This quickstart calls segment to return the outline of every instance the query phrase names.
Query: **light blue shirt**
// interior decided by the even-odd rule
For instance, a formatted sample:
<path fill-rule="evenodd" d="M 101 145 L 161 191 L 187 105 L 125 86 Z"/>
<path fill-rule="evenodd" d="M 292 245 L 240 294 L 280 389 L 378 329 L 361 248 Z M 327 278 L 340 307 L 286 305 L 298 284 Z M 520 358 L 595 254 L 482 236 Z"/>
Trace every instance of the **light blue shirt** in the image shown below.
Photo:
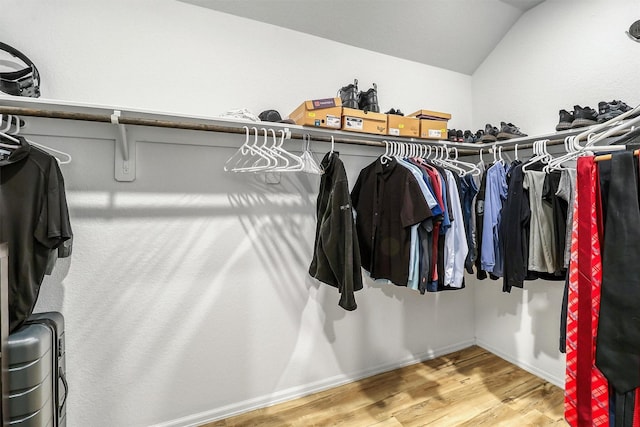
<path fill-rule="evenodd" d="M 500 224 L 500 215 L 504 200 L 506 200 L 508 190 L 506 180 L 506 171 L 505 166 L 498 162 L 487 170 L 486 190 L 485 196 L 481 254 L 481 268 L 487 272 L 492 273 L 496 276 L 502 277 L 503 273 L 503 255 L 500 246 L 498 235 Z"/>

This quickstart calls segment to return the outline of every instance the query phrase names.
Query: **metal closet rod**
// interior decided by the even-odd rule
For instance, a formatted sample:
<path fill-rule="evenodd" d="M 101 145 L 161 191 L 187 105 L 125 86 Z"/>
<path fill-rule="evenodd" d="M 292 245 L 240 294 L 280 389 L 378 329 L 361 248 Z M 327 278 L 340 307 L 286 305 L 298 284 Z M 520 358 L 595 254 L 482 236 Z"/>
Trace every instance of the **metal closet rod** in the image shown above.
<path fill-rule="evenodd" d="M 125 125 L 156 127 L 187 130 L 240 134 L 245 134 L 245 130 L 241 127 L 224 126 L 220 125 L 206 124 L 183 122 L 136 117 L 118 116 L 118 124 Z M 112 123 L 111 115 L 105 114 L 99 114 L 70 112 L 55 110 L 33 109 L 32 108 L 0 106 L 0 114 L 58 119 L 107 123 Z M 378 141 L 355 138 L 348 138 L 339 136 L 334 138 L 334 142 L 339 143 L 386 147 L 382 141 Z M 301 131 L 291 130 L 291 138 L 296 139 L 302 139 L 307 132 Z M 257 122 L 253 123 L 246 123 L 250 127 L 262 127 L 275 124 L 271 122 Z M 331 136 L 326 136 L 312 135 L 313 140 L 331 142 Z"/>
<path fill-rule="evenodd" d="M 547 145 L 555 145 L 562 144 L 566 136 L 576 134 L 584 129 L 580 129 L 575 131 L 565 132 L 559 135 L 520 138 L 489 143 L 474 144 L 464 143 L 455 143 L 444 140 L 410 140 L 406 138 L 398 138 L 397 142 L 457 147 L 461 155 L 470 154 L 478 154 L 481 149 L 485 150 L 497 146 L 502 146 L 505 151 L 514 150 L 517 143 L 519 149 L 533 148 L 533 142 L 543 139 L 548 139 Z M 245 132 L 242 126 L 238 127 L 209 124 L 183 122 L 136 117 L 118 116 L 118 124 L 125 125 L 156 127 L 176 129 L 239 134 L 244 134 Z M 0 105 L 0 114 L 83 121 L 107 123 L 113 123 L 111 114 L 104 114 L 84 113 L 20 107 L 9 107 Z M 334 137 L 334 142 L 339 143 L 380 147 L 385 147 L 384 141 L 361 138 L 350 138 L 339 134 Z M 310 128 L 308 132 L 296 129 L 291 129 L 291 139 L 302 139 L 304 135 L 311 134 L 312 139 L 316 141 L 331 142 L 331 135 L 318 135 L 319 128 Z M 246 123 L 250 127 L 254 124 L 261 127 L 277 124 L 269 122 Z M 386 136 L 389 140 L 394 140 L 394 136 Z M 277 123 L 279 127 L 284 125 Z M 374 136 L 380 138 L 385 136 Z"/>

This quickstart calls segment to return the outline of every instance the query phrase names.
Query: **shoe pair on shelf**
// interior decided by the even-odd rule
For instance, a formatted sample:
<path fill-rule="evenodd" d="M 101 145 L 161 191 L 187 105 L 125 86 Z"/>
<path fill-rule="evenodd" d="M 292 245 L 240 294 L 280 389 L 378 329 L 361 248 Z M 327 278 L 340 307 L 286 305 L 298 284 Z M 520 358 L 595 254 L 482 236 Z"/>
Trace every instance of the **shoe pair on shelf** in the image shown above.
<path fill-rule="evenodd" d="M 622 101 L 614 100 L 611 102 L 602 101 L 598 103 L 598 112 L 588 106 L 583 108 L 578 105 L 574 105 L 574 109 L 571 113 L 564 109 L 559 111 L 559 122 L 556 126 L 556 131 L 559 131 L 590 126 L 610 120 L 628 111 L 633 109 Z"/>
<path fill-rule="evenodd" d="M 556 126 L 556 131 L 566 130 L 576 128 L 591 126 L 596 124 L 598 119 L 598 112 L 588 106 L 582 107 L 576 104 L 572 112 L 568 112 L 567 110 L 563 109 L 559 111 L 559 122 Z"/>
<path fill-rule="evenodd" d="M 447 129 L 447 140 L 451 142 L 464 142 L 464 135 L 462 130 L 451 129 Z"/>
<path fill-rule="evenodd" d="M 482 142 L 482 138 L 485 131 L 479 130 L 474 133 L 470 130 L 464 130 L 448 129 L 448 140 L 452 142 L 477 143 Z"/>
<path fill-rule="evenodd" d="M 484 135 L 484 131 L 482 130 L 477 130 L 474 134 L 471 130 L 466 130 L 464 133 L 464 142 L 467 143 L 480 143 L 482 142 L 482 138 Z"/>
<path fill-rule="evenodd" d="M 379 113 L 380 111 L 377 94 L 377 85 L 373 82 L 373 87 L 366 91 L 358 91 L 358 80 L 354 78 L 354 83 L 343 87 L 338 92 L 338 96 L 341 98 L 343 107 L 357 109 Z"/>
<path fill-rule="evenodd" d="M 384 113 L 390 115 L 395 115 L 404 116 L 404 114 L 400 111 L 402 110 L 392 108 L 388 111 Z"/>
<path fill-rule="evenodd" d="M 513 138 L 524 137 L 528 136 L 528 135 L 520 131 L 520 129 L 511 123 L 501 122 L 500 129 L 490 124 L 486 124 L 484 132 L 481 138 L 481 142 L 494 142 L 498 140 L 504 140 Z"/>
<path fill-rule="evenodd" d="M 622 101 L 617 100 L 613 100 L 612 102 L 601 101 L 598 105 L 599 109 L 598 119 L 598 123 L 602 123 L 606 121 L 610 120 L 620 115 L 633 109 Z M 628 118 L 634 117 L 638 117 L 635 113 Z"/>

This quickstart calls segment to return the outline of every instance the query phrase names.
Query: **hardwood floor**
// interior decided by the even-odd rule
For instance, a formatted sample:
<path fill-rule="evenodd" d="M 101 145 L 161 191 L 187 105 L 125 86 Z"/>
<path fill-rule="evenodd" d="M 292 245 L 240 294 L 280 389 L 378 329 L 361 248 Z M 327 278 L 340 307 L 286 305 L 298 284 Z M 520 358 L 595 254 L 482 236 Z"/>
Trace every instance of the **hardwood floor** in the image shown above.
<path fill-rule="evenodd" d="M 204 425 L 203 427 L 244 426 L 366 426 L 385 427 L 408 426 L 518 426 L 567 426 L 563 418 L 563 390 L 476 346 L 455 353 L 381 374 L 304 397 Z"/>

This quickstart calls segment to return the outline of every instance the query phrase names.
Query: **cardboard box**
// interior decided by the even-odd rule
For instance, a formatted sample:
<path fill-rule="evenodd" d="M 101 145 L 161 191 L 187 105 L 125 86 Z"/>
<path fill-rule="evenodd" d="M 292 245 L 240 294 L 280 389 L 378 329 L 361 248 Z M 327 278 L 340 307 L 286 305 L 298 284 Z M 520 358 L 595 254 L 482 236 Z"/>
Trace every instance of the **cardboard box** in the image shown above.
<path fill-rule="evenodd" d="M 409 115 L 409 117 L 417 117 L 423 120 L 440 120 L 447 121 L 451 119 L 451 114 L 447 113 L 439 112 L 428 110 L 421 109 Z"/>
<path fill-rule="evenodd" d="M 309 100 L 304 102 L 289 115 L 289 118 L 299 125 L 337 129 L 341 129 L 342 107 L 342 103 L 340 98 L 328 98 L 326 99 Z"/>
<path fill-rule="evenodd" d="M 380 113 L 370 112 L 344 107 L 342 114 L 342 130 L 348 131 L 386 135 L 387 125 L 387 115 Z"/>
<path fill-rule="evenodd" d="M 433 139 L 447 139 L 448 135 L 447 134 L 448 121 L 451 117 L 451 114 L 447 113 L 421 109 L 409 115 L 411 117 L 416 117 L 420 118 L 420 138 Z"/>
<path fill-rule="evenodd" d="M 447 120 L 420 120 L 420 138 L 433 139 L 441 139 L 445 140 L 448 138 L 447 129 Z"/>
<path fill-rule="evenodd" d="M 419 137 L 420 133 L 420 120 L 413 117 L 408 117 L 391 114 L 387 115 L 387 121 L 388 135 L 408 137 Z"/>

